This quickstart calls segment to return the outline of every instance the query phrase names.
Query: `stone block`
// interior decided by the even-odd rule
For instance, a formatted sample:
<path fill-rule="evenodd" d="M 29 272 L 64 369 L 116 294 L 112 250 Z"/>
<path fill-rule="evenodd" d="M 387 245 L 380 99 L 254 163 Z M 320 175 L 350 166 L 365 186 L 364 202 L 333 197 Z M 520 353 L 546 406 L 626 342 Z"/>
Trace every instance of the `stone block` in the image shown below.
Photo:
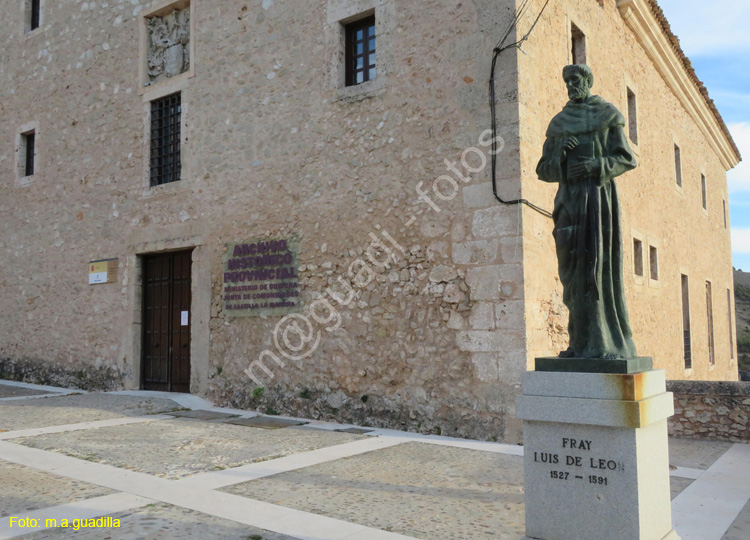
<path fill-rule="evenodd" d="M 503 263 L 523 263 L 523 244 L 522 237 L 518 236 L 511 236 L 500 239 L 500 258 Z"/>
<path fill-rule="evenodd" d="M 474 303 L 469 319 L 469 323 L 472 329 L 477 330 L 490 330 L 495 328 L 495 307 L 493 303 Z"/>
<path fill-rule="evenodd" d="M 486 209 L 475 211 L 472 226 L 472 231 L 475 237 L 480 238 L 503 237 L 520 233 L 518 223 L 518 211 L 514 208 L 503 205 L 499 205 Z"/>
<path fill-rule="evenodd" d="M 460 350 L 471 352 L 486 352 L 516 350 L 523 346 L 523 340 L 522 336 L 505 332 L 493 331 L 463 331 L 458 333 L 457 338 L 457 344 Z"/>
<path fill-rule="evenodd" d="M 429 281 L 436 283 L 446 283 L 452 281 L 458 277 L 457 271 L 453 268 L 444 265 L 440 265 L 433 268 L 429 275 Z"/>
<path fill-rule="evenodd" d="M 498 255 L 498 249 L 499 243 L 497 239 L 491 240 L 469 241 L 461 243 L 454 243 L 452 249 L 452 259 L 455 264 L 486 264 L 495 262 Z"/>
<path fill-rule="evenodd" d="M 470 208 L 481 208 L 495 206 L 499 203 L 495 198 L 492 190 L 492 186 L 491 182 L 486 182 L 466 186 L 462 191 L 465 205 Z"/>
<path fill-rule="evenodd" d="M 475 367 L 476 377 L 483 382 L 493 382 L 499 380 L 498 357 L 498 353 L 474 353 L 472 356 L 472 361 Z"/>
<path fill-rule="evenodd" d="M 637 374 L 571 373 L 528 371 L 524 376 L 524 395 L 554 397 L 570 397 L 590 399 L 635 401 L 654 396 L 664 393 L 666 376 L 664 370 L 653 370 Z"/>
<path fill-rule="evenodd" d="M 466 282 L 470 289 L 470 295 L 471 299 L 476 301 L 487 300 L 499 300 L 501 294 L 500 287 L 500 283 L 503 272 L 500 266 L 494 265 L 468 269 L 466 276 Z"/>

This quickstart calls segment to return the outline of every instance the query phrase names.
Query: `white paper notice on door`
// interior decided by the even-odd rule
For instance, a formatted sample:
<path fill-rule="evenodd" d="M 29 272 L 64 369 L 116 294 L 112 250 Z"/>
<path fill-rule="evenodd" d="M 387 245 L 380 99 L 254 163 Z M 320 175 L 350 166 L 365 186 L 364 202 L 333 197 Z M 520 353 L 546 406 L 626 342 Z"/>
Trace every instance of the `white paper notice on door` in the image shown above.
<path fill-rule="evenodd" d="M 181 311 L 181 326 L 188 326 L 189 322 L 189 312 L 187 311 Z"/>

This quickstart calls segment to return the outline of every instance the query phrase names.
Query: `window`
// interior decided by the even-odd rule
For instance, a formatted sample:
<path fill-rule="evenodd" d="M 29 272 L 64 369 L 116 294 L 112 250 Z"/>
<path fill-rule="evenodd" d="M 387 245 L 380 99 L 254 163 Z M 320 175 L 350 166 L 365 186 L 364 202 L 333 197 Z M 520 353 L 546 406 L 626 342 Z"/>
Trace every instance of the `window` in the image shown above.
<path fill-rule="evenodd" d="M 712 286 L 710 281 L 706 281 L 706 295 L 707 317 L 708 347 L 710 365 L 715 365 L 714 335 L 712 299 Z"/>
<path fill-rule="evenodd" d="M 676 185 L 682 187 L 682 181 L 681 158 L 681 152 L 679 146 L 676 144 L 674 144 L 675 167 L 676 177 Z"/>
<path fill-rule="evenodd" d="M 634 271 L 637 276 L 644 276 L 643 252 L 642 243 L 640 240 L 633 238 L 634 264 Z"/>
<path fill-rule="evenodd" d="M 26 177 L 34 175 L 35 155 L 35 131 L 29 131 L 21 135 L 19 153 L 19 176 Z"/>
<path fill-rule="evenodd" d="M 732 314 L 731 293 L 730 289 L 727 289 L 728 326 L 729 332 L 730 356 L 731 359 L 734 359 L 734 346 L 733 335 Z"/>
<path fill-rule="evenodd" d="M 346 25 L 346 86 L 353 86 L 376 78 L 376 50 L 375 17 L 371 16 Z"/>
<path fill-rule="evenodd" d="M 637 112 L 636 94 L 629 88 L 627 88 L 628 119 L 629 133 L 630 140 L 635 144 L 638 144 Z"/>
<path fill-rule="evenodd" d="M 705 175 L 701 174 L 701 188 L 702 206 L 705 211 L 707 208 L 707 201 L 706 180 Z"/>
<path fill-rule="evenodd" d="M 690 319 L 689 300 L 689 283 L 687 275 L 681 274 L 681 281 L 682 303 L 683 335 L 684 366 L 686 370 L 692 368 L 691 341 Z"/>
<path fill-rule="evenodd" d="M 571 49 L 571 55 L 573 64 L 586 64 L 586 39 L 584 34 L 576 25 L 571 23 L 571 36 L 572 40 Z"/>
<path fill-rule="evenodd" d="M 151 125 L 150 136 L 151 140 L 150 167 L 150 179 L 151 187 L 180 180 L 181 170 L 181 155 L 180 151 L 181 133 L 180 127 L 181 121 L 181 94 L 177 93 L 151 102 Z"/>
<path fill-rule="evenodd" d="M 658 280 L 658 257 L 657 248 L 653 246 L 649 246 L 649 252 L 650 274 L 650 280 Z"/>
<path fill-rule="evenodd" d="M 728 225 L 727 215 L 726 200 L 724 200 L 722 201 L 723 205 L 723 216 L 724 228 L 727 229 Z"/>
<path fill-rule="evenodd" d="M 41 0 L 25 0 L 25 32 L 29 32 L 39 28 L 41 20 Z"/>

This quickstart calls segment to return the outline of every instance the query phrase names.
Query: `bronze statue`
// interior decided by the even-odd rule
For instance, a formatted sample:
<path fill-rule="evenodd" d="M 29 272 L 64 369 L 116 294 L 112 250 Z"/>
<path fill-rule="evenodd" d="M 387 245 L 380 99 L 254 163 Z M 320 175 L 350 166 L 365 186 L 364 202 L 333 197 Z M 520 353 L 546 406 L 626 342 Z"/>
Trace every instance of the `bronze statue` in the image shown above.
<path fill-rule="evenodd" d="M 570 100 L 559 114 L 553 118 L 547 131 L 542 157 L 537 167 L 538 179 L 559 184 L 553 211 L 554 228 L 559 274 L 563 287 L 563 301 L 570 311 L 569 326 L 570 346 L 559 357 L 619 359 L 636 357 L 636 351 L 628 316 L 623 285 L 623 252 L 618 199 L 614 178 L 635 168 L 637 164 L 624 133 L 625 118 L 613 105 L 589 92 L 594 83 L 592 70 L 587 65 L 571 65 L 564 68 L 563 75 Z"/>

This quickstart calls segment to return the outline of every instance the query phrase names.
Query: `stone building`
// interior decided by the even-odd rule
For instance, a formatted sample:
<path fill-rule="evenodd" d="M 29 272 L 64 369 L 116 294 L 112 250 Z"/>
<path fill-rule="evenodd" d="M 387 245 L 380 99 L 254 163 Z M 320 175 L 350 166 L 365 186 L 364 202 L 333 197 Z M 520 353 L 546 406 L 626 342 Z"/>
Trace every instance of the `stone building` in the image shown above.
<path fill-rule="evenodd" d="M 304 0 L 180 0 L 176 2 L 18 0 L 0 5 L 7 29 L 0 37 L 1 146 L 0 263 L 0 376 L 91 388 L 185 390 L 228 404 L 274 412 L 476 437 L 518 441 L 521 428 L 513 413 L 522 375 L 536 357 L 564 349 L 566 321 L 551 235 L 552 221 L 526 205 L 504 205 L 494 199 L 489 166 L 493 142 L 487 89 L 493 50 L 524 0 Z M 641 166 L 619 179 L 626 261 L 625 284 L 639 354 L 650 355 L 671 379 L 737 380 L 726 174 L 741 156 L 654 0 L 568 0 L 550 2 L 522 49 L 505 49 L 497 58 L 496 81 L 498 195 L 506 201 L 522 197 L 550 211 L 555 189 L 535 176 L 547 122 L 566 103 L 561 67 L 574 61 L 588 63 L 596 75 L 595 93 L 616 104 L 628 118 L 628 134 Z M 506 42 L 512 42 L 530 29 L 545 2 L 532 0 Z"/>

